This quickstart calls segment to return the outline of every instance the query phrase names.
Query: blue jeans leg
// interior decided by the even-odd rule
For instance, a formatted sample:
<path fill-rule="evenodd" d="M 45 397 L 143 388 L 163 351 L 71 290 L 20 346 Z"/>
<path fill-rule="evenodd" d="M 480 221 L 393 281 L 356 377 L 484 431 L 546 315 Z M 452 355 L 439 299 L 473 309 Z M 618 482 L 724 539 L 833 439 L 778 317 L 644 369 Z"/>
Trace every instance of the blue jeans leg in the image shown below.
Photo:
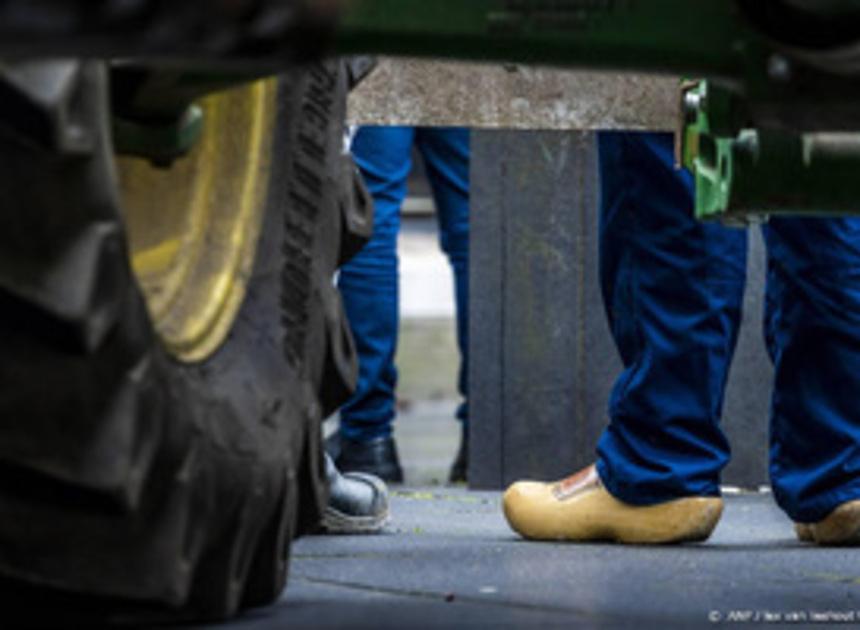
<path fill-rule="evenodd" d="M 611 493 L 627 503 L 645 505 L 691 495 L 712 496 L 719 495 L 719 473 L 729 459 L 729 447 L 719 425 L 728 370 L 737 338 L 746 268 L 747 233 L 697 221 L 692 217 L 693 183 L 689 172 L 674 170 L 671 134 L 605 133 L 599 135 L 601 184 L 600 266 L 602 290 L 611 330 L 624 367 L 614 386 L 608 406 L 609 424 L 598 445 L 598 472 Z"/>
<path fill-rule="evenodd" d="M 416 144 L 424 160 L 438 213 L 440 233 L 440 246 L 447 256 L 453 272 L 456 305 L 457 340 L 461 359 L 459 371 L 458 389 L 463 399 L 456 416 L 465 423 L 468 418 L 468 293 L 469 271 L 469 186 L 470 136 L 467 128 L 418 128 L 416 136 Z"/>
<path fill-rule="evenodd" d="M 356 393 L 341 409 L 341 437 L 356 441 L 366 441 L 391 435 L 394 416 L 397 372 L 394 362 L 398 336 L 399 308 L 397 241 L 400 225 L 400 209 L 406 194 L 406 181 L 411 168 L 410 152 L 414 139 L 414 130 L 410 128 L 386 127 L 364 127 L 359 130 L 353 142 L 353 153 L 375 204 L 374 231 L 370 241 L 357 256 L 341 269 L 338 282 L 348 319 L 354 335 L 359 361 L 359 375 Z"/>
<path fill-rule="evenodd" d="M 768 267 L 766 337 L 775 368 L 775 382 L 772 403 L 770 469 L 775 498 L 792 519 L 801 522 L 819 521 L 842 502 L 860 499 L 860 411 L 857 403 L 860 390 L 860 219 L 772 219 L 764 229 L 769 258 Z"/>

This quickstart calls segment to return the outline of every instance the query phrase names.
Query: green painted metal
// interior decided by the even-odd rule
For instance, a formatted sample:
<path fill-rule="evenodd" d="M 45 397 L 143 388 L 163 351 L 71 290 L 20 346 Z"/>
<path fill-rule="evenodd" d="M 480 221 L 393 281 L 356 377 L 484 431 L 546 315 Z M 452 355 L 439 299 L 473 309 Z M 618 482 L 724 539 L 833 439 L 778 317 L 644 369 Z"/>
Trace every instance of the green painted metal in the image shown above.
<path fill-rule="evenodd" d="M 681 164 L 692 170 L 699 155 L 699 150 L 704 138 L 710 136 L 734 137 L 744 126 L 747 116 L 743 100 L 735 93 L 709 81 L 685 81 L 681 87 L 685 121 L 681 133 Z"/>
<path fill-rule="evenodd" d="M 787 131 L 742 128 L 748 119 L 745 101 L 733 92 L 707 81 L 697 81 L 683 86 L 687 118 L 682 132 L 681 164 L 692 171 L 696 185 L 696 216 L 703 220 L 717 219 L 732 225 L 745 225 L 773 215 L 801 215 L 824 216 L 860 214 L 860 133 L 799 133 Z"/>
<path fill-rule="evenodd" d="M 373 52 L 382 54 L 525 62 L 594 68 L 615 68 L 685 74 L 740 77 L 750 42 L 760 39 L 730 2 L 726 0 L 650 0 L 646 2 L 614 0 L 354 0 L 347 4 L 339 28 L 335 49 L 344 54 Z"/>
<path fill-rule="evenodd" d="M 147 158 L 157 164 L 168 166 L 174 160 L 188 153 L 202 133 L 203 117 L 202 110 L 194 104 L 207 95 L 237 87 L 266 75 L 264 71 L 233 72 L 223 69 L 219 71 L 144 65 L 125 61 L 113 64 L 111 68 L 111 94 L 115 149 L 121 154 Z"/>
<path fill-rule="evenodd" d="M 855 0 L 785 0 L 787 4 L 807 10 L 813 10 L 824 15 L 838 17 L 842 15 L 860 10 L 860 3 Z"/>
<path fill-rule="evenodd" d="M 188 106 L 183 114 L 173 121 L 161 122 L 149 121 L 143 122 L 136 120 L 114 116 L 112 122 L 115 151 L 119 154 L 146 158 L 158 166 L 168 167 L 176 160 L 189 153 L 203 133 L 204 117 L 202 109 L 195 105 Z"/>
<path fill-rule="evenodd" d="M 695 166 L 697 192 L 696 213 L 700 219 L 719 219 L 729 223 L 742 224 L 768 216 L 835 216 L 860 214 L 860 133 L 846 133 L 791 134 L 769 131 L 744 130 L 735 138 L 717 138 L 711 148 L 701 150 Z"/>
<path fill-rule="evenodd" d="M 732 183 L 732 143 L 741 130 L 744 118 L 742 104 L 736 94 L 706 80 L 684 82 L 682 93 L 685 119 L 683 127 L 678 132 L 680 136 L 680 166 L 687 168 L 693 173 L 696 185 L 696 216 L 700 219 L 721 219 L 728 223 L 746 221 L 747 217 L 727 216 Z"/>

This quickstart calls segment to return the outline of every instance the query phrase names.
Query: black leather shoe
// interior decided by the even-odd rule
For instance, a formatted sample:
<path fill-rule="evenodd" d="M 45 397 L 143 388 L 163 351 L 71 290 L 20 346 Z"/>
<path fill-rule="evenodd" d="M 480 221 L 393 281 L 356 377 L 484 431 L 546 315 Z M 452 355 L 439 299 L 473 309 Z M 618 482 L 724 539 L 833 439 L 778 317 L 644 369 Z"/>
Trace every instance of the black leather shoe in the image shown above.
<path fill-rule="evenodd" d="M 449 479 L 449 483 L 462 483 L 467 482 L 468 472 L 468 430 L 466 426 L 462 426 L 461 439 L 459 449 L 450 470 Z"/>
<path fill-rule="evenodd" d="M 329 484 L 329 501 L 324 511 L 321 525 L 323 532 L 333 534 L 364 534 L 375 533 L 382 529 L 389 519 L 388 492 L 383 481 L 374 476 L 362 473 L 351 473 L 341 474 L 330 457 L 325 454 L 327 480 Z"/>
<path fill-rule="evenodd" d="M 345 439 L 341 439 L 340 452 L 336 461 L 337 468 L 344 472 L 360 472 L 372 474 L 389 483 L 403 483 L 403 473 L 399 461 L 395 443 L 393 437 L 386 437 L 362 442 Z"/>

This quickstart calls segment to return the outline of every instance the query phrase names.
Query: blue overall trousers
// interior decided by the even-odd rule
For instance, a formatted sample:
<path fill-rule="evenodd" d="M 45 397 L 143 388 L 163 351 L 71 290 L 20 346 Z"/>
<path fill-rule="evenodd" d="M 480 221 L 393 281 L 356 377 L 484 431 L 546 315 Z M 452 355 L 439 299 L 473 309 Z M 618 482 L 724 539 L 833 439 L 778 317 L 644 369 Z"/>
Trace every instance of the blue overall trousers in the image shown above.
<path fill-rule="evenodd" d="M 693 219 L 693 184 L 690 172 L 674 170 L 671 134 L 609 133 L 600 134 L 601 204 L 600 247 L 601 284 L 610 326 L 625 368 L 616 381 L 608 407 L 610 423 L 598 445 L 598 471 L 609 492 L 627 503 L 645 505 L 692 495 L 718 496 L 720 473 L 731 453 L 719 425 L 728 373 L 737 338 L 745 278 L 747 233 Z M 842 502 L 860 498 L 860 219 L 775 218 L 762 228 L 768 255 L 764 335 L 775 372 L 773 386 L 770 425 L 770 475 L 775 498 L 791 519 L 800 522 L 817 522 Z"/>
<path fill-rule="evenodd" d="M 423 159 L 437 210 L 441 248 L 447 256 L 453 271 L 455 292 L 457 340 L 461 358 L 458 387 L 465 401 L 468 393 L 467 381 L 469 190 L 469 132 L 465 128 L 362 127 L 357 133 L 352 145 L 353 154 L 375 204 L 374 232 L 370 241 L 357 256 L 341 269 L 338 283 L 355 340 L 359 359 L 359 376 L 356 394 L 341 409 L 341 436 L 352 441 L 367 441 L 391 435 L 394 416 L 397 372 L 394 362 L 398 337 L 399 313 L 397 240 L 401 221 L 401 207 L 407 192 L 407 179 L 412 167 L 411 154 L 414 144 Z M 465 423 L 468 415 L 467 401 L 462 403 L 456 416 Z"/>

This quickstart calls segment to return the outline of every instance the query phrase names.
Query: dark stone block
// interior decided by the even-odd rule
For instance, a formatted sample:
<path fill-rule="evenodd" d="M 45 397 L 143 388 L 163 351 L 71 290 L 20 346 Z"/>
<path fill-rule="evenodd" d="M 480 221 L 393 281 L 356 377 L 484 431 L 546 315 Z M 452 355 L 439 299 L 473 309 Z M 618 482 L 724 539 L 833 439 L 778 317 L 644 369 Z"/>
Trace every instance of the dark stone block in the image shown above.
<path fill-rule="evenodd" d="M 474 131 L 472 138 L 472 222 L 470 332 L 470 397 L 471 419 L 470 485 L 475 488 L 498 488 L 521 478 L 556 479 L 594 461 L 596 442 L 606 422 L 606 401 L 621 366 L 607 326 L 599 289 L 597 240 L 599 188 L 594 134 L 551 131 Z M 763 293 L 763 246 L 757 230 L 753 242 L 744 323 L 727 396 L 724 425 L 734 447 L 735 456 L 723 482 L 753 487 L 766 482 L 765 459 L 766 418 L 771 372 L 761 339 L 761 317 Z"/>

